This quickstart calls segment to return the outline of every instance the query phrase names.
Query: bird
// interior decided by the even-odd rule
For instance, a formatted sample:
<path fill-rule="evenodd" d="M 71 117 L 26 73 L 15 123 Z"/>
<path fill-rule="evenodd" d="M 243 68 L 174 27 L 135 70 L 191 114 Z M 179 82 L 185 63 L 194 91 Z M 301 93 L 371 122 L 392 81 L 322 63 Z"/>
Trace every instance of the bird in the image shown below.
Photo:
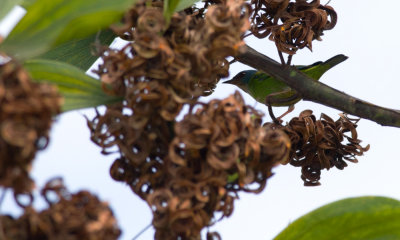
<path fill-rule="evenodd" d="M 298 93 L 283 82 L 271 76 L 264 72 L 255 70 L 246 70 L 240 72 L 230 80 L 223 82 L 223 83 L 235 85 L 251 96 L 257 101 L 268 106 L 270 114 L 274 120 L 276 120 L 272 112 L 271 106 L 278 107 L 286 106 L 289 107 L 287 111 L 279 117 L 277 118 L 279 122 L 282 117 L 294 110 L 294 105 L 302 99 Z M 333 67 L 346 60 L 348 57 L 342 54 L 339 54 L 325 61 L 326 62 L 319 61 L 307 66 L 303 65 L 294 66 L 300 71 L 304 73 L 315 81 L 319 80 L 323 74 Z"/>

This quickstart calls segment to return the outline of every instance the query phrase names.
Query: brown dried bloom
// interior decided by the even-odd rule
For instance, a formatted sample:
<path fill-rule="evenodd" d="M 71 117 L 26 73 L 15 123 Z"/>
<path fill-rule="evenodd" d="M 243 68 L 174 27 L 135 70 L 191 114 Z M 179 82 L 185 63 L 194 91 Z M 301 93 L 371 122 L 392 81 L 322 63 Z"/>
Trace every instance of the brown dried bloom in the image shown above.
<path fill-rule="evenodd" d="M 254 192 L 259 192 L 264 189 L 267 178 L 272 175 L 271 170 L 275 165 L 286 162 L 289 153 L 290 145 L 289 139 L 282 131 L 261 127 L 261 116 L 255 109 L 244 105 L 241 95 L 237 92 L 223 100 L 213 100 L 206 104 L 200 104 L 196 106 L 185 116 L 183 120 L 175 125 L 175 137 L 171 142 L 168 157 L 167 167 L 171 180 L 166 183 L 164 189 L 150 194 L 147 200 L 153 210 L 154 216 L 153 223 L 156 229 L 156 236 L 160 238 L 168 236 L 179 236 L 185 238 L 197 236 L 202 228 L 211 224 L 211 221 L 216 213 L 220 213 L 221 217 L 230 216 L 233 210 L 233 204 L 239 190 Z"/>
<path fill-rule="evenodd" d="M 105 239 L 117 239 L 121 232 L 117 226 L 116 221 L 111 210 L 106 202 L 100 202 L 98 198 L 86 191 L 81 191 L 75 194 L 70 194 L 66 189 L 61 179 L 56 178 L 46 184 L 45 188 L 41 192 L 50 207 L 40 212 L 35 211 L 32 207 L 26 207 L 23 215 L 17 219 L 7 216 L 0 216 L 1 225 L 2 227 L 1 232 L 6 239 L 30 239 L 34 240 L 51 239 L 64 239 L 71 240 L 86 239 L 90 240 Z"/>
<path fill-rule="evenodd" d="M 290 136 L 292 147 L 290 154 L 290 164 L 298 167 L 302 167 L 302 178 L 306 186 L 313 186 L 320 185 L 319 180 L 320 180 L 321 170 L 326 169 L 328 170 L 333 167 L 343 170 L 347 165 L 346 160 L 355 163 L 357 162 L 356 156 L 360 156 L 369 149 L 369 145 L 363 147 L 359 144 L 362 142 L 358 138 L 356 129 L 358 120 L 350 119 L 344 114 L 340 114 L 340 118 L 335 122 L 325 114 L 321 114 L 321 119 L 317 121 L 311 110 L 304 110 L 299 116 L 292 119 L 287 125 L 281 128 Z M 346 139 L 347 143 L 343 143 Z"/>
<path fill-rule="evenodd" d="M 27 73 L 14 60 L 8 62 L 0 65 L 0 168 L 0 186 L 13 188 L 16 193 L 28 192 L 32 189 L 33 183 L 28 174 L 30 170 L 31 164 L 37 150 L 43 149 L 47 146 L 49 139 L 48 134 L 52 121 L 53 116 L 60 112 L 61 98 L 57 91 L 56 87 L 46 84 L 32 82 Z"/>
<path fill-rule="evenodd" d="M 268 36 L 270 40 L 274 41 L 279 51 L 284 52 L 291 55 L 295 54 L 297 50 L 307 47 L 312 51 L 312 41 L 316 39 L 320 41 L 324 30 L 330 30 L 336 25 L 337 19 L 337 15 L 335 11 L 332 7 L 325 5 L 321 5 L 319 0 L 314 0 L 310 2 L 306 0 L 295 0 L 295 3 L 288 0 L 252 0 L 254 11 L 251 18 L 252 24 L 251 32 L 258 38 L 264 38 Z"/>
<path fill-rule="evenodd" d="M 155 239 L 175 239 L 179 237 L 185 239 L 198 236 L 203 227 L 211 225 L 216 213 L 220 213 L 221 217 L 228 216 L 233 212 L 233 202 L 239 190 L 258 192 L 262 191 L 265 186 L 267 178 L 272 175 L 271 171 L 272 167 L 278 164 L 287 162 L 290 146 L 289 138 L 282 131 L 261 126 L 261 115 L 252 108 L 245 105 L 239 93 L 235 94 L 224 100 L 214 100 L 207 104 L 199 103 L 193 107 L 181 122 L 176 123 L 172 132 L 173 122 L 166 122 L 160 118 L 151 118 L 144 127 L 135 129 L 135 122 L 128 121 L 133 117 L 119 113 L 116 108 L 109 108 L 104 116 L 99 116 L 90 123 L 92 131 L 92 139 L 106 149 L 116 144 L 119 148 L 122 156 L 113 163 L 110 172 L 112 177 L 118 181 L 123 181 L 129 184 L 134 192 L 147 202 L 153 211 L 153 224 L 156 230 Z"/>
<path fill-rule="evenodd" d="M 105 48 L 102 55 L 104 62 L 97 72 L 105 84 L 111 84 L 111 91 L 122 96 L 126 93 L 126 88 L 130 88 L 140 82 L 155 81 L 183 100 L 188 101 L 208 93 L 213 89 L 220 78 L 228 76 L 229 64 L 226 57 L 235 55 L 239 52 L 243 43 L 240 36 L 249 28 L 249 7 L 240 0 L 230 0 L 226 2 L 210 6 L 204 17 L 200 12 L 193 10 L 177 13 L 172 16 L 170 25 L 166 26 L 159 2 L 153 2 L 151 7 L 142 2 L 138 3 L 125 16 L 123 26 L 113 27 L 117 34 L 124 38 L 133 41 L 120 50 Z"/>
<path fill-rule="evenodd" d="M 207 240 L 222 240 L 222 239 L 218 232 L 207 232 L 206 239 Z"/>
<path fill-rule="evenodd" d="M 243 44 L 241 37 L 249 26 L 249 7 L 240 0 L 229 0 L 208 6 L 207 11 L 191 8 L 173 15 L 170 24 L 166 26 L 159 1 L 148 4 L 141 2 L 128 12 L 124 19 L 124 25 L 113 28 L 122 38 L 132 41 L 119 50 L 104 48 L 101 56 L 104 61 L 97 72 L 107 92 L 124 97 L 124 101 L 113 106 L 108 106 L 104 114 L 98 113 L 88 124 L 92 134 L 91 139 L 102 148 L 105 155 L 117 150 L 121 155 L 112 165 L 110 173 L 115 180 L 127 183 L 135 193 L 147 202 L 153 211 L 153 224 L 156 230 L 155 239 L 184 239 L 197 238 L 204 227 L 211 225 L 215 212 L 228 217 L 232 212 L 236 191 L 241 190 L 257 192 L 264 188 L 266 180 L 271 174 L 271 168 L 278 163 L 287 161 L 290 145 L 288 138 L 282 131 L 262 128 L 259 115 L 252 109 L 244 106 L 242 98 L 237 94 L 224 101 L 214 101 L 208 104 L 196 103 L 198 98 L 211 92 L 220 78 L 228 75 L 229 64 L 225 57 L 236 55 Z M 191 106 L 190 114 L 180 123 L 174 122 L 184 105 Z M 207 132 L 187 132 L 191 127 L 203 129 Z M 198 116 L 192 108 L 201 108 L 203 112 Z M 181 141 L 186 141 L 187 145 L 180 145 Z"/>

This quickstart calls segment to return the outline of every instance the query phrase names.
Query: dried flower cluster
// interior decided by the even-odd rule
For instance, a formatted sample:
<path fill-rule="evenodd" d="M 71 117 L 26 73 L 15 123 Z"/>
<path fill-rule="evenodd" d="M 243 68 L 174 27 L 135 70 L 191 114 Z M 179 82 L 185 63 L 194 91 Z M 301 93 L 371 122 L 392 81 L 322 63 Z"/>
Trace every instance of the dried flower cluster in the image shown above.
<path fill-rule="evenodd" d="M 201 229 L 212 224 L 213 218 L 218 211 L 222 217 L 231 215 L 233 208 L 233 202 L 239 190 L 259 192 L 265 187 L 266 180 L 271 174 L 271 168 L 277 164 L 287 162 L 290 146 L 289 138 L 282 131 L 261 127 L 261 117 L 254 109 L 245 105 L 239 93 L 235 94 L 224 100 L 214 100 L 207 104 L 198 103 L 181 122 L 175 123 L 174 130 L 172 125 L 148 135 L 151 140 L 136 141 L 134 147 L 129 155 L 124 153 L 122 143 L 118 145 L 122 153 L 122 157 L 116 160 L 111 169 L 111 175 L 115 180 L 127 182 L 134 192 L 147 202 L 153 211 L 154 216 L 153 223 L 156 230 L 156 239 L 175 239 L 179 237 L 186 239 L 198 236 Z M 105 135 L 122 133 L 106 131 L 100 137 L 99 132 L 106 124 L 97 124 L 108 122 L 116 117 L 107 113 L 103 116 L 99 116 L 89 124 L 92 128 L 94 141 L 103 141 L 101 137 Z M 125 134 L 135 135 L 135 130 L 129 127 L 123 117 L 113 123 L 115 127 L 119 122 L 123 123 Z"/>
<path fill-rule="evenodd" d="M 242 98 L 238 92 L 223 100 L 213 100 L 206 104 L 199 104 L 198 109 L 190 111 L 181 122 L 175 124 L 175 136 L 171 142 L 168 157 L 167 170 L 170 178 L 162 189 L 151 194 L 147 199 L 155 214 L 154 225 L 164 230 L 164 235 L 160 235 L 160 239 L 165 239 L 177 232 L 182 236 L 189 237 L 188 233 L 194 236 L 200 232 L 201 228 L 208 225 L 216 212 L 220 212 L 221 218 L 230 215 L 233 210 L 233 203 L 237 191 L 241 190 L 253 192 L 259 192 L 264 189 L 267 178 L 272 175 L 271 168 L 288 160 L 290 145 L 288 137 L 281 131 L 261 127 L 261 116 L 253 108 L 244 105 Z"/>
<path fill-rule="evenodd" d="M 287 133 L 291 140 L 292 147 L 290 155 L 290 164 L 297 167 L 302 167 L 302 178 L 306 186 L 315 186 L 320 185 L 319 180 L 320 180 L 321 170 L 326 169 L 328 170 L 333 167 L 343 170 L 347 165 L 346 160 L 355 163 L 357 162 L 356 156 L 360 156 L 369 149 L 369 145 L 363 147 L 359 144 L 362 142 L 358 138 L 356 129 L 358 120 L 351 119 L 342 113 L 336 122 L 326 115 L 322 114 L 320 120 L 317 121 L 311 110 L 304 110 L 299 116 L 294 118 L 285 126 L 278 127 Z M 352 134 L 350 136 L 346 135 L 348 133 Z"/>
<path fill-rule="evenodd" d="M 0 216 L 1 225 L 0 234 L 0 239 L 29 239 L 33 240 L 54 239 L 62 239 L 75 240 L 86 239 L 91 240 L 108 239 L 117 239 L 121 232 L 118 227 L 112 212 L 107 203 L 100 201 L 97 197 L 86 191 L 82 191 L 72 194 L 67 191 L 61 178 L 55 178 L 47 183 L 41 192 L 44 199 L 49 205 L 47 209 L 37 212 L 31 206 L 27 206 L 23 215 L 17 219 L 11 217 L 6 215 Z"/>
<path fill-rule="evenodd" d="M 337 15 L 335 11 L 332 7 L 320 4 L 320 0 L 314 0 L 310 2 L 306 0 L 296 0 L 292 2 L 289 0 L 251 0 L 254 10 L 252 17 L 252 26 L 251 31 L 253 35 L 259 38 L 264 38 L 268 36 L 270 40 L 274 41 L 279 51 L 292 55 L 299 49 L 307 47 L 312 51 L 312 41 L 316 39 L 320 40 L 324 30 L 330 30 L 336 25 L 337 19 Z"/>
<path fill-rule="evenodd" d="M 259 192 L 263 190 L 274 166 L 298 160 L 323 153 L 330 157 L 333 152 L 340 152 L 345 159 L 352 154 L 350 148 L 335 144 L 336 149 L 319 150 L 320 145 L 311 149 L 307 143 L 321 137 L 312 135 L 311 128 L 319 129 L 320 125 L 324 126 L 326 141 L 332 141 L 328 128 L 333 126 L 327 120 L 302 123 L 308 135 L 297 125 L 290 124 L 286 127 L 269 124 L 262 127 L 260 114 L 250 107 L 245 105 L 241 96 L 237 93 L 223 100 L 214 100 L 206 104 L 197 101 L 200 96 L 210 94 L 220 78 L 228 75 L 229 64 L 225 58 L 240 53 L 243 33 L 249 28 L 250 7 L 240 0 L 207 1 L 203 9 L 191 8 L 173 15 L 168 25 L 162 13 L 162 2 L 140 2 L 127 12 L 122 26 L 113 26 L 114 30 L 121 38 L 131 41 L 121 49 L 102 48 L 101 56 L 104 61 L 96 72 L 100 76 L 104 90 L 110 94 L 124 97 L 124 101 L 106 108 L 104 113 L 97 112 L 96 116 L 88 122 L 92 141 L 101 147 L 104 154 L 120 153 L 109 171 L 114 180 L 127 183 L 135 193 L 148 203 L 153 212 L 153 225 L 156 231 L 154 239 L 198 239 L 203 228 L 212 225 L 218 215 L 222 218 L 231 214 L 238 191 Z M 305 46 L 311 47 L 311 40 L 321 37 L 322 31 L 335 26 L 336 16 L 330 7 L 322 6 L 317 2 L 298 1 L 284 5 L 284 1 L 266 1 L 260 5 L 253 20 L 257 22 L 258 34 L 262 29 L 260 19 L 267 18 L 270 25 L 286 27 L 285 39 L 273 31 L 277 28 L 264 28 L 281 40 L 280 45 L 292 52 Z M 190 110 L 181 122 L 176 122 L 176 117 L 186 105 Z M 316 180 L 309 177 L 310 173 L 303 169 L 303 178 L 309 184 L 316 184 Z M 347 123 L 343 124 L 332 133 L 343 133 L 350 129 Z M 313 160 L 307 160 L 303 168 L 316 165 Z M 219 238 L 218 233 L 209 233 L 207 239 Z M 261 11 L 270 12 L 260 18 Z M 305 150 L 308 155 L 300 156 Z M 320 169 L 328 167 L 322 164 Z"/>
<path fill-rule="evenodd" d="M 172 114 L 171 118 L 176 114 L 182 101 L 191 99 L 211 92 L 220 78 L 228 76 L 229 63 L 225 58 L 238 53 L 243 43 L 240 37 L 249 27 L 249 7 L 240 0 L 230 0 L 225 3 L 209 6 L 204 17 L 201 12 L 188 9 L 189 13 L 181 12 L 173 15 L 169 26 L 166 25 L 159 2 L 153 2 L 152 6 L 148 6 L 143 2 L 136 4 L 136 7 L 130 10 L 125 17 L 125 25 L 113 28 L 121 37 L 133 41 L 119 50 L 106 48 L 102 54 L 104 62 L 97 72 L 100 76 L 108 91 L 118 95 L 126 96 L 127 99 L 140 101 L 131 97 L 144 89 L 149 89 L 148 95 L 153 99 L 151 89 L 156 88 L 158 92 L 162 93 L 163 101 L 166 111 Z M 149 99 L 141 99 L 145 101 Z"/>
<path fill-rule="evenodd" d="M 29 172 L 31 164 L 37 150 L 45 148 L 48 143 L 48 134 L 52 121 L 52 117 L 56 114 L 60 112 L 61 100 L 56 88 L 48 84 L 33 83 L 27 73 L 14 61 L 12 60 L 8 62 L 0 65 L 0 186 L 13 188 L 15 193 L 22 193 L 29 192 L 33 187 L 33 182 L 29 176 Z"/>
<path fill-rule="evenodd" d="M 198 236 L 202 228 L 209 225 L 214 210 L 223 211 L 227 216 L 233 199 L 225 193 L 221 193 L 224 183 L 220 183 L 220 188 L 215 188 L 211 180 L 204 179 L 199 185 L 194 184 L 190 178 L 184 181 L 174 175 L 176 158 L 171 159 L 169 150 L 175 134 L 174 129 L 175 119 L 185 104 L 194 105 L 200 95 L 205 95 L 211 92 L 220 78 L 228 75 L 229 64 L 225 58 L 237 54 L 243 44 L 241 36 L 249 27 L 249 8 L 242 0 L 230 0 L 209 6 L 206 13 L 193 9 L 174 14 L 169 25 L 165 22 L 160 2 L 154 2 L 149 5 L 141 2 L 128 12 L 124 19 L 125 25 L 113 28 L 121 37 L 132 41 L 120 50 L 104 48 L 101 56 L 104 61 L 97 72 L 107 92 L 124 97 L 124 102 L 108 107 L 104 114 L 99 114 L 88 123 L 92 133 L 91 139 L 103 149 L 103 153 L 109 153 L 116 149 L 121 155 L 111 167 L 111 175 L 115 180 L 127 182 L 134 192 L 147 201 L 154 211 L 154 225 L 157 239 L 168 239 L 179 236 L 186 238 Z M 211 200 L 201 194 L 206 191 L 217 191 Z M 221 203 L 218 199 L 226 201 L 227 207 L 216 206 Z M 193 201 L 188 196 L 194 197 Z"/>

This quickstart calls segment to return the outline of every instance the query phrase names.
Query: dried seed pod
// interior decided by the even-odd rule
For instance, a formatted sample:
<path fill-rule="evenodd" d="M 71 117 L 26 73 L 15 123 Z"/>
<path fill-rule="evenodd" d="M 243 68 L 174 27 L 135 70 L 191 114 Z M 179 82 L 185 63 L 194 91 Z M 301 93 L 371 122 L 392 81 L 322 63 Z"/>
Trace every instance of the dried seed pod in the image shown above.
<path fill-rule="evenodd" d="M 224 100 L 214 100 L 207 104 L 198 103 L 182 121 L 175 124 L 173 135 L 171 133 L 172 122 L 167 122 L 160 117 L 147 119 L 146 124 L 136 128 L 130 120 L 137 116 L 119 112 L 118 106 L 109 107 L 103 116 L 98 115 L 94 120 L 88 122 L 92 130 L 92 138 L 106 149 L 115 145 L 120 149 L 122 156 L 115 161 L 110 171 L 113 178 L 118 181 L 123 181 L 129 184 L 134 192 L 147 202 L 153 211 L 153 224 L 156 230 L 156 239 L 175 238 L 179 237 L 186 238 L 198 236 L 203 228 L 212 224 L 212 220 L 216 213 L 220 213 L 222 217 L 231 215 L 233 211 L 233 205 L 238 190 L 260 192 L 264 188 L 267 178 L 272 175 L 271 170 L 275 165 L 287 162 L 290 145 L 289 138 L 280 130 L 272 129 L 261 126 L 261 115 L 251 107 L 245 105 L 241 96 L 238 92 Z"/>
<path fill-rule="evenodd" d="M 60 112 L 60 108 L 62 100 L 55 86 L 43 83 L 36 83 L 31 81 L 29 75 L 13 59 L 5 63 L 0 66 L 0 167 L 0 186 L 13 188 L 16 194 L 24 194 L 30 192 L 34 185 L 29 176 L 31 164 L 37 151 L 43 149 L 47 146 L 49 139 L 48 134 L 52 121 L 54 115 Z"/>
<path fill-rule="evenodd" d="M 97 71 L 106 92 L 124 97 L 124 102 L 108 107 L 104 114 L 97 113 L 96 117 L 87 123 L 92 132 L 91 139 L 102 148 L 105 154 L 116 150 L 122 155 L 113 163 L 110 173 L 115 180 L 126 182 L 134 192 L 147 202 L 153 211 L 153 224 L 156 228 L 155 239 L 197 238 L 204 227 L 210 225 L 215 213 L 219 212 L 224 216 L 229 216 L 233 210 L 233 204 L 237 190 L 260 191 L 264 188 L 266 179 L 271 175 L 271 168 L 279 162 L 287 162 L 288 138 L 274 138 L 261 125 L 259 113 L 245 105 L 240 95 L 236 94 L 222 101 L 213 101 L 208 104 L 197 103 L 198 98 L 211 92 L 220 78 L 228 75 L 229 63 L 225 58 L 237 54 L 243 45 L 241 37 L 248 28 L 250 7 L 241 0 L 228 0 L 209 6 L 207 12 L 190 9 L 173 15 L 169 26 L 165 25 L 162 10 L 157 1 L 150 4 L 139 3 L 127 13 L 123 27 L 115 28 L 116 32 L 127 39 L 133 40 L 120 50 L 104 48 L 101 56 L 104 61 Z M 174 122 L 176 117 L 185 104 L 191 108 L 189 116 L 179 123 Z M 193 112 L 192 106 L 201 108 L 199 114 Z M 256 189 L 248 189 L 251 183 L 256 183 Z M 280 134 L 285 134 L 279 130 L 271 130 Z M 237 178 L 228 177 L 237 174 Z"/>
<path fill-rule="evenodd" d="M 117 225 L 114 216 L 107 203 L 99 201 L 97 197 L 86 191 L 82 191 L 72 194 L 68 192 L 60 178 L 55 178 L 47 183 L 42 190 L 42 195 L 50 206 L 46 209 L 38 212 L 31 207 L 26 207 L 23 215 L 16 219 L 9 216 L 0 216 L 1 226 L 1 231 L 6 239 L 30 239 L 34 240 L 45 239 L 68 239 L 72 240 L 85 239 L 93 240 L 98 239 L 117 239 L 121 232 Z"/>
<path fill-rule="evenodd" d="M 294 118 L 285 126 L 280 128 L 290 137 L 292 146 L 290 154 L 290 165 L 302 167 L 302 178 L 306 186 L 314 186 L 319 185 L 321 170 L 335 167 L 342 170 L 347 166 L 346 160 L 355 163 L 357 162 L 356 156 L 360 156 L 369 149 L 369 145 L 363 147 L 359 144 L 362 142 L 358 138 L 356 129 L 358 120 L 348 118 L 345 114 L 340 114 L 340 118 L 336 121 L 333 120 L 325 114 L 321 114 L 321 119 L 317 121 L 311 110 L 304 110 L 299 116 Z M 347 135 L 349 132 L 351 135 Z"/>
<path fill-rule="evenodd" d="M 124 96 L 127 88 L 140 82 L 158 81 L 160 85 L 168 86 L 169 90 L 182 102 L 190 102 L 202 95 L 209 94 L 213 89 L 220 78 L 228 76 L 229 64 L 225 57 L 237 55 L 244 44 L 241 39 L 241 35 L 249 28 L 248 17 L 250 13 L 250 7 L 241 0 L 230 0 L 224 3 L 210 6 L 205 15 L 194 13 L 190 15 L 184 12 L 174 14 L 168 27 L 165 24 L 161 8 L 157 6 L 156 2 L 152 2 L 153 6 L 147 6 L 141 2 L 128 12 L 124 20 L 126 25 L 113 28 L 121 36 L 126 36 L 134 41 L 127 44 L 122 50 L 114 50 L 106 47 L 102 49 L 101 56 L 105 62 L 96 70 L 109 92 Z"/>
<path fill-rule="evenodd" d="M 222 240 L 222 239 L 218 232 L 207 232 L 206 239 L 209 240 Z"/>
<path fill-rule="evenodd" d="M 337 19 L 337 15 L 335 11 L 332 7 L 320 4 L 319 0 L 308 2 L 305 0 L 296 0 L 294 3 L 289 0 L 253 0 L 252 3 L 254 9 L 252 17 L 252 26 L 251 31 L 253 35 L 259 38 L 264 38 L 268 36 L 270 40 L 274 41 L 279 51 L 284 52 L 291 55 L 295 54 L 297 50 L 306 47 L 312 50 L 312 41 L 316 39 L 321 40 L 324 30 L 330 30 L 336 25 Z"/>
<path fill-rule="evenodd" d="M 185 238 L 197 236 L 202 228 L 211 224 L 210 221 L 216 212 L 220 212 L 222 217 L 228 216 L 232 213 L 234 201 L 238 190 L 259 192 L 264 189 L 267 178 L 272 175 L 271 169 L 278 164 L 288 162 L 290 143 L 289 139 L 283 131 L 261 126 L 261 115 L 254 109 L 245 105 L 241 95 L 237 92 L 224 100 L 213 100 L 206 104 L 200 104 L 193 107 L 183 120 L 175 125 L 175 137 L 170 144 L 169 155 L 170 164 L 167 165 L 172 179 L 167 188 L 169 197 L 163 197 L 163 207 L 156 208 L 154 222 L 157 231 L 163 232 L 159 236 L 179 236 Z M 177 220 L 179 227 L 166 235 L 167 227 L 175 224 Z M 154 206 L 161 206 L 153 199 L 160 199 L 155 192 L 150 195 Z M 202 217 L 199 220 L 193 216 Z"/>

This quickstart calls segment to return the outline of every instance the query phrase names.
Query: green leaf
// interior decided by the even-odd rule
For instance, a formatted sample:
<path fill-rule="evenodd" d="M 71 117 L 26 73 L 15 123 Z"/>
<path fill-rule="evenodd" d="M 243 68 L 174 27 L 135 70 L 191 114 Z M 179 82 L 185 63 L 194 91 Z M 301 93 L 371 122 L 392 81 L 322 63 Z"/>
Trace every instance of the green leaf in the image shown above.
<path fill-rule="evenodd" d="M 23 1 L 21 0 L 0 0 L 0 20 L 4 18 L 11 10 L 14 6 L 19 4 Z"/>
<path fill-rule="evenodd" d="M 25 8 L 26 9 L 30 7 L 36 0 L 18 0 L 22 3 L 20 3 L 21 7 Z"/>
<path fill-rule="evenodd" d="M 78 68 L 66 63 L 51 60 L 41 59 L 34 59 L 23 62 L 25 69 L 29 72 L 33 80 L 40 82 L 48 82 L 56 85 L 64 98 L 64 104 L 62 110 L 66 111 L 91 107 L 117 102 L 122 100 L 120 97 L 110 96 L 103 92 L 100 81 L 85 74 L 85 72 Z"/>
<path fill-rule="evenodd" d="M 168 24 L 169 24 L 171 17 L 179 3 L 179 0 L 164 0 L 163 13 L 165 19 L 167 23 Z"/>
<path fill-rule="evenodd" d="M 170 20 L 171 16 L 172 18 L 173 13 L 178 12 L 187 8 L 191 6 L 195 3 L 199 1 L 200 0 L 164 0 L 164 4 L 163 9 L 164 9 L 163 14 L 166 20 L 167 24 L 169 24 Z"/>
<path fill-rule="evenodd" d="M 110 45 L 112 41 L 117 37 L 111 30 L 107 29 L 102 31 L 98 35 L 97 33 L 83 39 L 77 40 L 73 40 L 60 45 L 41 55 L 37 58 L 55 60 L 65 62 L 78 67 L 84 70 L 88 70 L 97 59 L 98 57 L 93 55 L 92 51 L 95 47 L 95 43 L 98 43 L 102 45 Z"/>
<path fill-rule="evenodd" d="M 121 19 L 123 14 L 136 0 L 40 0 L 36 0 L 28 9 L 26 14 L 0 46 L 0 50 L 21 59 L 31 58 L 39 55 L 60 44 L 76 39 L 81 39 L 91 35 L 100 30 L 105 28 Z"/>
<path fill-rule="evenodd" d="M 229 183 L 234 183 L 237 179 L 238 181 L 239 175 L 237 172 L 229 175 L 228 174 L 227 181 Z"/>
<path fill-rule="evenodd" d="M 316 239 L 333 240 L 384 239 L 400 239 L 400 202 L 394 199 L 382 197 L 360 197 L 346 199 L 331 203 L 315 210 L 300 218 L 291 224 L 278 235 L 274 240 L 312 240 Z"/>
<path fill-rule="evenodd" d="M 175 9 L 175 12 L 178 12 L 190 7 L 196 3 L 200 1 L 201 0 L 180 0 L 178 4 Z"/>

